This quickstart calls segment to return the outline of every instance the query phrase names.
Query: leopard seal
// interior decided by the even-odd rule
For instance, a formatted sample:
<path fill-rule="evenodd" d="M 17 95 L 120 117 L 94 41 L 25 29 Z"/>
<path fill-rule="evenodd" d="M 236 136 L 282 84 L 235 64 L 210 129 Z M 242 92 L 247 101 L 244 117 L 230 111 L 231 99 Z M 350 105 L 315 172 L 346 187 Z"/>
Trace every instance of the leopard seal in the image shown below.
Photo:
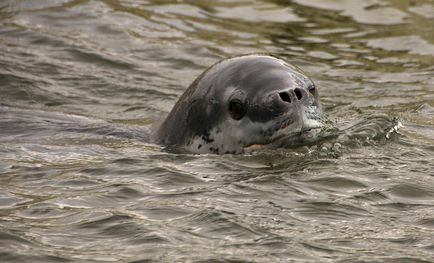
<path fill-rule="evenodd" d="M 151 135 L 151 142 L 162 145 L 179 147 L 192 153 L 239 154 L 256 147 L 277 147 L 305 142 L 313 138 L 323 125 L 323 114 L 320 106 L 318 90 L 314 83 L 301 69 L 278 58 L 266 55 L 246 55 L 223 60 L 213 65 L 194 80 L 177 102 L 164 121 Z"/>

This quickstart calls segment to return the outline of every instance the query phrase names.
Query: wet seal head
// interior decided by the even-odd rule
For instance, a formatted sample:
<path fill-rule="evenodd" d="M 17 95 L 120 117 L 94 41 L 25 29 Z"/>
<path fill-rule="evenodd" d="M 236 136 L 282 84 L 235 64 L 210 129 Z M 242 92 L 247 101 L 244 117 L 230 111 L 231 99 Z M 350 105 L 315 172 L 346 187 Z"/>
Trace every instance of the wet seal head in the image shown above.
<path fill-rule="evenodd" d="M 299 144 L 313 139 L 322 126 L 322 112 L 320 108 L 317 88 L 311 79 L 306 76 L 300 69 L 280 59 L 271 56 L 261 55 L 246 55 L 221 61 L 212 66 L 199 76 L 184 93 L 161 125 L 152 135 L 153 142 L 164 145 L 181 147 L 192 153 L 210 153 L 223 154 L 228 153 L 237 154 L 261 147 L 283 147 L 287 145 Z"/>

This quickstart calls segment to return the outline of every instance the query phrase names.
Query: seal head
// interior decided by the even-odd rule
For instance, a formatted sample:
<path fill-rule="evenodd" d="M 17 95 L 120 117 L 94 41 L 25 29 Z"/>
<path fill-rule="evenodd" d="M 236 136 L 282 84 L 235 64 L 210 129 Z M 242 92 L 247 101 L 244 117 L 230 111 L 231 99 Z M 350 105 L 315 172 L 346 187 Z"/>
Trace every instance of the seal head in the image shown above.
<path fill-rule="evenodd" d="M 319 103 L 318 92 L 312 80 L 305 75 L 300 69 L 280 59 L 274 57 L 262 55 L 249 55 L 224 60 L 212 66 L 198 77 L 184 93 L 161 125 L 152 136 L 155 143 L 170 146 L 178 146 L 194 153 L 214 153 L 218 154 L 231 153 L 243 153 L 258 146 L 279 147 L 302 143 L 312 139 L 322 126 L 322 114 Z"/>

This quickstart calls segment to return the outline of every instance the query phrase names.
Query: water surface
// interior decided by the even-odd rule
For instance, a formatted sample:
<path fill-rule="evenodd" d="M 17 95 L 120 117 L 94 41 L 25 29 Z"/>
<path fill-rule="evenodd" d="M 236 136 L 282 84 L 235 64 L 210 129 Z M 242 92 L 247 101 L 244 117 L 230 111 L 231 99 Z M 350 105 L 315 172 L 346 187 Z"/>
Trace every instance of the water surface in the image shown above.
<path fill-rule="evenodd" d="M 9 262 L 433 262 L 434 253 L 434 2 L 427 0 L 357 0 L 231 1 L 46 0 L 37 1 L 7 0 L 0 4 L 0 261 Z M 338 130 L 314 145 L 256 152 L 248 155 L 196 155 L 167 152 L 155 145 L 143 143 L 142 131 L 165 116 L 188 85 L 206 68 L 221 59 L 237 55 L 257 52 L 274 54 L 302 67 L 318 86 L 324 111 Z M 116 136 L 125 127 L 134 130 L 136 135 L 128 138 Z"/>

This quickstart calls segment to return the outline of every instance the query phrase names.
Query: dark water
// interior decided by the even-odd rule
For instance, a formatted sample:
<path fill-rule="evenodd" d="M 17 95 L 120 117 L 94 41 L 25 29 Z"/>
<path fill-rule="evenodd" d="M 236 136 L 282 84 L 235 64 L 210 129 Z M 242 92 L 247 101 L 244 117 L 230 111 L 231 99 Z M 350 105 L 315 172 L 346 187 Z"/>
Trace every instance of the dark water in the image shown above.
<path fill-rule="evenodd" d="M 0 176 L 0 262 L 434 262 L 434 2 L 429 0 L 358 0 L 230 1 L 49 0 L 2 0 L 0 4 Z M 223 58 L 253 52 L 268 52 L 292 62 L 303 68 L 317 82 L 325 112 L 338 129 L 327 138 L 313 145 L 287 149 L 269 150 L 242 156 L 193 155 L 168 153 L 158 146 L 142 143 L 140 130 L 162 118 L 194 78 L 210 65 Z M 137 138 L 121 138 L 107 131 L 107 124 L 136 130 Z"/>

